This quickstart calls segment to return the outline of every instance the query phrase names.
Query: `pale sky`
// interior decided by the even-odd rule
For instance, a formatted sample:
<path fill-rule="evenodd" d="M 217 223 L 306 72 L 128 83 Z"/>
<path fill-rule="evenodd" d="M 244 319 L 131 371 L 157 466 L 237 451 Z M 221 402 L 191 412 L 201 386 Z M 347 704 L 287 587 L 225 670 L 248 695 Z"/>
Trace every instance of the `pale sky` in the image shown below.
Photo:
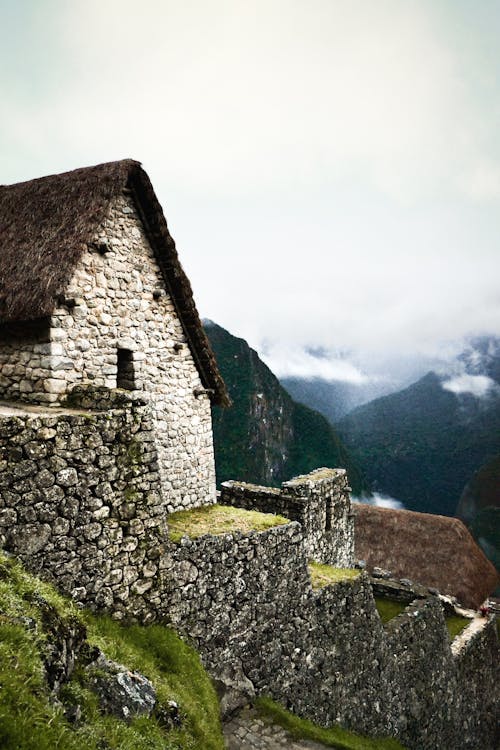
<path fill-rule="evenodd" d="M 383 362 L 416 354 L 445 356 L 465 336 L 478 333 L 500 334 L 500 44 L 500 0 L 245 0 L 141 0 L 0 0 L 0 181 L 4 184 L 125 157 L 140 160 L 151 178 L 192 285 L 200 313 L 250 341 L 285 371 L 287 358 L 308 360 L 304 346 L 343 353 L 344 360 L 330 365 L 349 381 L 364 376 L 360 362 Z"/>

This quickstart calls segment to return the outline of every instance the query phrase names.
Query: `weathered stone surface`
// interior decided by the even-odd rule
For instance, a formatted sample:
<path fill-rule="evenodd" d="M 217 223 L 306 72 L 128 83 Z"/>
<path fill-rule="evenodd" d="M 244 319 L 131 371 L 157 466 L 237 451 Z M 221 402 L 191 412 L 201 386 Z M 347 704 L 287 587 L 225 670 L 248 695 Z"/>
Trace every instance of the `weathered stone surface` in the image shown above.
<path fill-rule="evenodd" d="M 156 691 L 152 683 L 143 675 L 113 661 L 107 659 L 101 654 L 87 669 L 88 681 L 89 685 L 98 696 L 101 710 L 117 717 L 128 721 L 139 716 L 151 716 L 157 703 Z"/>
<path fill-rule="evenodd" d="M 122 392 L 112 393 L 103 388 L 82 387 L 74 397 L 107 405 L 108 410 L 85 414 L 68 410 L 56 415 L 47 411 L 21 412 L 14 431 L 7 429 L 8 436 L 0 445 L 0 539 L 34 571 L 41 570 L 69 595 L 74 591 L 78 601 L 112 610 L 126 598 L 129 617 L 151 616 L 150 608 L 143 595 L 158 596 L 160 583 L 156 564 L 141 559 L 129 560 L 129 554 L 146 544 L 152 559 L 161 556 L 166 533 L 165 518 L 166 504 L 162 497 L 152 427 L 147 421 L 149 407 L 144 400 Z M 11 436 L 20 445 L 29 446 L 30 461 L 12 451 Z M 130 582 L 140 580 L 133 591 L 123 589 L 124 567 Z M 123 507 L 127 507 L 127 536 L 121 527 Z M 98 462 L 103 455 L 110 461 L 106 468 L 99 468 Z M 94 447 L 83 456 L 81 445 Z M 150 427 L 138 431 L 133 428 L 138 424 Z M 51 445 L 51 455 L 44 449 L 49 441 Z M 0 417 L 0 430 L 6 421 Z"/>
<path fill-rule="evenodd" d="M 499 701 L 499 643 L 493 619 L 474 618 L 471 633 L 452 651 L 441 602 L 434 596 L 416 601 L 384 627 L 377 612 L 368 575 L 361 572 L 358 578 L 313 591 L 310 584 L 300 526 L 296 522 L 260 533 L 235 533 L 172 544 L 160 562 L 164 580 L 162 616 L 196 645 L 217 684 L 227 713 L 244 704 L 252 693 L 270 695 L 294 711 L 324 726 L 336 722 L 359 732 L 396 736 L 407 748 L 433 750 L 438 747 L 456 747 L 494 750 Z"/>
<path fill-rule="evenodd" d="M 221 489 L 221 503 L 247 509 L 279 514 L 300 523 L 304 534 L 304 545 L 309 558 L 319 562 L 341 567 L 352 567 L 354 560 L 354 528 L 347 474 L 344 469 L 331 469 L 323 468 L 283 483 L 281 490 L 262 487 L 241 482 L 229 481 L 223 483 Z"/>

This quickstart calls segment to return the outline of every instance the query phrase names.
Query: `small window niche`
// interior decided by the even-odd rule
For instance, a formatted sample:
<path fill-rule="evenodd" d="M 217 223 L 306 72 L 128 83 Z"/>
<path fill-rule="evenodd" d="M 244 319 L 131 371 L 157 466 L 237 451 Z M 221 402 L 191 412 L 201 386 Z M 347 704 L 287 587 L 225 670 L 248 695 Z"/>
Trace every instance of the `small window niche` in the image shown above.
<path fill-rule="evenodd" d="M 125 390 L 132 391 L 136 389 L 135 376 L 135 371 L 132 350 L 120 348 L 117 351 L 117 387 Z"/>
<path fill-rule="evenodd" d="M 326 502 L 326 506 L 325 511 L 326 509 L 325 522 L 325 531 L 332 531 L 332 522 L 333 504 L 331 499 L 327 497 Z"/>

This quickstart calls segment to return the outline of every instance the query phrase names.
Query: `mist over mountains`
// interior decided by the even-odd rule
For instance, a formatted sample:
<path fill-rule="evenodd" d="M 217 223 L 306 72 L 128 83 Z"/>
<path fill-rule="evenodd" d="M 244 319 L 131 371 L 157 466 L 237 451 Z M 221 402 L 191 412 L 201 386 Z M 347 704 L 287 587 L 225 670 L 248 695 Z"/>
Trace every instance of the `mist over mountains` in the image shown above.
<path fill-rule="evenodd" d="M 321 466 L 342 467 L 347 469 L 352 489 L 357 495 L 367 488 L 360 473 L 333 427 L 324 416 L 304 405 L 295 402 L 274 375 L 245 340 L 233 336 L 220 326 L 205 320 L 204 326 L 217 359 L 218 365 L 233 403 L 230 408 L 213 407 L 212 411 L 217 480 L 218 484 L 229 479 L 233 479 L 272 486 L 276 486 L 296 475 L 306 473 Z"/>
<path fill-rule="evenodd" d="M 500 354 L 500 339 L 487 337 L 470 340 L 455 356 L 404 387 L 380 396 L 398 378 L 367 378 L 349 364 L 340 371 L 336 363 L 330 370 L 323 362 L 323 373 L 342 375 L 345 380 L 304 377 L 282 378 L 281 383 L 246 342 L 213 323 L 205 321 L 205 328 L 233 402 L 231 409 L 213 409 L 214 437 L 218 483 L 230 478 L 276 486 L 284 480 L 322 465 L 347 467 L 355 495 L 364 495 L 365 501 L 390 507 L 405 507 L 411 510 L 461 517 L 469 527 L 486 554 L 496 565 L 500 565 Z M 312 356 L 324 358 L 324 352 L 315 352 Z"/>
<path fill-rule="evenodd" d="M 318 410 L 334 423 L 354 409 L 375 399 L 398 391 L 410 386 L 429 372 L 434 372 L 443 378 L 446 388 L 458 394 L 467 392 L 480 396 L 484 395 L 494 384 L 500 382 L 500 338 L 484 336 L 471 338 L 461 342 L 448 342 L 430 356 L 416 353 L 412 356 L 405 354 L 399 358 L 393 354 L 342 352 L 313 348 L 289 350 L 270 346 L 265 350 L 264 360 L 295 400 Z"/>

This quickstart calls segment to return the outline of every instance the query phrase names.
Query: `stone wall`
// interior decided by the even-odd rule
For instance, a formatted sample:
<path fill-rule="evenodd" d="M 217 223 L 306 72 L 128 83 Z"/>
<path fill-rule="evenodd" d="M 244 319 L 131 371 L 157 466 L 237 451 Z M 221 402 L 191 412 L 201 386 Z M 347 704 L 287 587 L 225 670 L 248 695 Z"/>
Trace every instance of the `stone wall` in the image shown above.
<path fill-rule="evenodd" d="M 205 392 L 186 337 L 131 196 L 123 195 L 114 201 L 107 217 L 83 257 L 52 318 L 43 325 L 32 323 L 0 327 L 0 398 L 36 403 L 59 403 L 75 384 L 86 383 L 114 388 L 121 383 L 134 391 L 150 393 L 163 487 L 170 511 L 215 502 L 215 470 L 209 397 Z"/>
<path fill-rule="evenodd" d="M 304 536 L 304 546 L 309 559 L 339 567 L 351 567 L 354 560 L 354 528 L 347 474 L 344 469 L 331 469 L 323 468 L 283 483 L 281 490 L 258 486 L 240 482 L 229 481 L 222 484 L 220 499 L 222 504 L 279 514 L 300 523 Z"/>
<path fill-rule="evenodd" d="M 295 712 L 325 725 L 335 722 L 368 734 L 389 734 L 399 738 L 409 749 L 432 750 L 440 746 L 494 750 L 499 698 L 499 645 L 493 618 L 474 618 L 465 633 L 451 645 L 440 601 L 434 597 L 417 601 L 384 627 L 378 615 L 368 577 L 362 572 L 355 580 L 340 582 L 315 591 L 310 586 L 299 524 L 293 523 L 261 533 L 234 534 L 190 540 L 184 537 L 180 544 L 171 544 L 161 562 L 164 578 L 163 616 L 196 645 L 221 691 L 223 710 L 231 709 L 256 694 L 269 694 Z"/>
<path fill-rule="evenodd" d="M 89 606 L 108 609 L 118 618 L 125 616 L 152 619 L 160 598 L 158 564 L 166 537 L 165 504 L 160 491 L 158 464 L 151 413 L 143 398 L 102 390 L 82 389 L 73 393 L 73 407 L 49 410 L 34 406 L 0 407 L 0 545 L 17 556 L 33 571 L 52 581 L 63 591 Z M 105 411 L 89 410 L 89 404 Z"/>

